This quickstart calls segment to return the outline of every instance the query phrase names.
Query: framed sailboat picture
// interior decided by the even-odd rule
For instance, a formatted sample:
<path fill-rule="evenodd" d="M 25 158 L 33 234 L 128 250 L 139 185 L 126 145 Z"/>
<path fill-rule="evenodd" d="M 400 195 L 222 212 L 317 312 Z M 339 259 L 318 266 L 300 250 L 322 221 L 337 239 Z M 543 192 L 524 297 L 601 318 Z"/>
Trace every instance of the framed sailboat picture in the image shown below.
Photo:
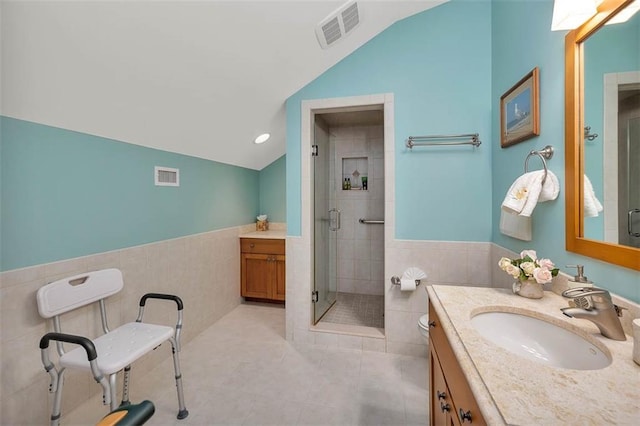
<path fill-rule="evenodd" d="M 504 148 L 510 146 L 528 139 L 539 134 L 539 69 L 536 67 L 500 97 L 500 117 L 501 147 Z"/>

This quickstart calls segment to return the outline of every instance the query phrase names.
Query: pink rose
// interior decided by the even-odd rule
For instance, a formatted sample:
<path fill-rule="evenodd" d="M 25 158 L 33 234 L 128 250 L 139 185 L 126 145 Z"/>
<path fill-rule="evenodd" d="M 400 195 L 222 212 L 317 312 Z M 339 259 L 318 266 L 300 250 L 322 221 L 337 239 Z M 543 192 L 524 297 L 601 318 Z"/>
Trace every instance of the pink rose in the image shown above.
<path fill-rule="evenodd" d="M 542 268 L 550 270 L 554 269 L 555 266 L 553 262 L 549 259 L 540 259 L 538 262 L 539 266 Z"/>
<path fill-rule="evenodd" d="M 534 262 L 537 258 L 537 255 L 535 250 L 523 250 L 520 254 L 521 259 L 523 259 L 527 256 L 529 256 Z"/>
<path fill-rule="evenodd" d="M 533 276 L 535 279 L 537 283 L 543 284 L 551 282 L 552 278 L 552 274 L 551 273 L 548 269 L 542 268 L 536 268 L 533 272 Z"/>

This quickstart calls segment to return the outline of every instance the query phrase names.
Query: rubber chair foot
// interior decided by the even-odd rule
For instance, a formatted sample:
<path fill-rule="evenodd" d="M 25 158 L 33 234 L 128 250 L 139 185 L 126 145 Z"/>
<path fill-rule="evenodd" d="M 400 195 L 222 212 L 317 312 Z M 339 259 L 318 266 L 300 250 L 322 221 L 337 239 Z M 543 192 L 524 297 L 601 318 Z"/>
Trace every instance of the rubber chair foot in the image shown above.
<path fill-rule="evenodd" d="M 186 418 L 187 416 L 188 418 L 189 413 L 187 409 L 185 409 L 178 412 L 177 419 L 181 420 Z"/>

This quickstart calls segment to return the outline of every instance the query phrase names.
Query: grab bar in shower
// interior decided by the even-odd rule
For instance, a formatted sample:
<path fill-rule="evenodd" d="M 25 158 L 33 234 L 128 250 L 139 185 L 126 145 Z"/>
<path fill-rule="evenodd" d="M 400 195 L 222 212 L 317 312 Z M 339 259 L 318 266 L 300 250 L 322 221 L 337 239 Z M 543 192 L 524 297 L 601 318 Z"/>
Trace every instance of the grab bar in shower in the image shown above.
<path fill-rule="evenodd" d="M 330 220 L 329 221 L 329 230 L 332 231 L 338 231 L 341 227 L 341 212 L 339 209 L 333 208 L 328 211 Z M 331 218 L 331 213 L 336 213 L 336 217 L 335 222 L 336 223 L 335 228 L 333 225 L 332 227 L 333 221 Z"/>
<path fill-rule="evenodd" d="M 375 220 L 360 218 L 359 221 L 359 223 L 364 224 L 384 224 L 384 220 Z"/>

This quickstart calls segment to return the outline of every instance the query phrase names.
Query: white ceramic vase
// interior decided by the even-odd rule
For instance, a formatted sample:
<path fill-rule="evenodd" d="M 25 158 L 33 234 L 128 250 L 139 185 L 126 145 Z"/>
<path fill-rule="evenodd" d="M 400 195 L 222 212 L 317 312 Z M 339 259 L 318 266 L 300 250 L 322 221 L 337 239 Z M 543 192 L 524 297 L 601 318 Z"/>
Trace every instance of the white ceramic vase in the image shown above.
<path fill-rule="evenodd" d="M 534 299 L 539 299 L 543 297 L 544 293 L 543 288 L 543 284 L 538 283 L 535 279 L 531 278 L 526 280 L 519 280 L 514 282 L 512 287 L 513 293 L 523 297 Z"/>

